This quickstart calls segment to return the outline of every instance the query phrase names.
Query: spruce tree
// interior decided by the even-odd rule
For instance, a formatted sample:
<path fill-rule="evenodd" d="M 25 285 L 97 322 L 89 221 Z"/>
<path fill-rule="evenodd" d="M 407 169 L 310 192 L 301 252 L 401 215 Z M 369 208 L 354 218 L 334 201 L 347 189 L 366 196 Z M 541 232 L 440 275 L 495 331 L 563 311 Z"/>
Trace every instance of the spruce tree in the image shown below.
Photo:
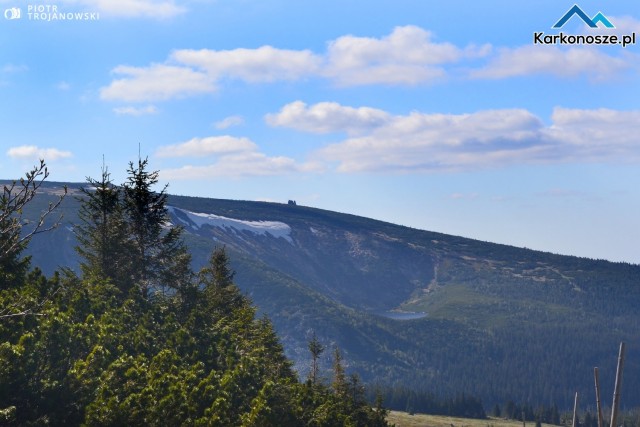
<path fill-rule="evenodd" d="M 334 377 L 332 385 L 335 395 L 340 399 L 345 401 L 348 396 L 348 387 L 346 375 L 342 362 L 342 356 L 340 350 L 336 347 L 334 351 L 334 356 L 333 369 Z"/>
<path fill-rule="evenodd" d="M 82 259 L 81 268 L 85 278 L 98 279 L 108 279 L 126 296 L 132 285 L 132 265 L 129 254 L 133 248 L 128 238 L 128 233 L 121 200 L 121 190 L 111 180 L 107 168 L 103 167 L 100 180 L 94 180 L 88 176 L 87 181 L 90 188 L 81 188 L 83 197 L 79 199 L 81 203 L 79 218 L 83 222 L 76 227 L 76 234 L 79 244 L 75 249 Z"/>
<path fill-rule="evenodd" d="M 311 367 L 308 380 L 309 379 L 313 385 L 316 385 L 318 381 L 319 366 L 318 365 L 319 358 L 325 349 L 317 338 L 315 330 L 312 337 L 308 344 L 308 348 L 311 354 L 312 359 Z"/>
<path fill-rule="evenodd" d="M 182 228 L 170 225 L 167 204 L 168 196 L 166 192 L 167 185 L 159 192 L 152 191 L 153 186 L 158 183 L 158 171 L 147 172 L 148 159 L 139 159 L 136 165 L 130 161 L 127 181 L 123 186 L 124 194 L 123 205 L 132 247 L 131 255 L 133 279 L 139 287 L 143 297 L 147 299 L 150 290 L 165 291 L 169 288 L 175 290 L 189 285 L 190 277 L 190 256 L 181 238 Z"/>
<path fill-rule="evenodd" d="M 209 265 L 200 271 L 201 282 L 213 288 L 217 288 L 222 289 L 233 285 L 233 281 L 235 273 L 230 265 L 230 260 L 225 248 L 223 247 L 216 247 L 212 252 L 209 261 Z"/>
<path fill-rule="evenodd" d="M 231 267 L 229 258 L 224 247 L 216 247 L 211 254 L 208 265 L 200 270 L 198 277 L 198 287 L 202 289 L 204 299 L 206 300 L 208 305 L 215 315 L 222 317 L 230 316 L 234 310 L 250 305 L 249 301 L 244 297 L 238 288 L 234 285 L 233 280 L 235 273 Z"/>
<path fill-rule="evenodd" d="M 384 407 L 382 393 L 378 389 L 375 395 L 375 399 L 374 414 L 372 418 L 373 423 L 376 425 L 384 426 L 388 425 L 386 419 L 390 411 Z"/>
<path fill-rule="evenodd" d="M 501 417 L 501 409 L 498 403 L 497 402 L 493 408 L 492 412 L 492 416 L 497 417 Z"/>

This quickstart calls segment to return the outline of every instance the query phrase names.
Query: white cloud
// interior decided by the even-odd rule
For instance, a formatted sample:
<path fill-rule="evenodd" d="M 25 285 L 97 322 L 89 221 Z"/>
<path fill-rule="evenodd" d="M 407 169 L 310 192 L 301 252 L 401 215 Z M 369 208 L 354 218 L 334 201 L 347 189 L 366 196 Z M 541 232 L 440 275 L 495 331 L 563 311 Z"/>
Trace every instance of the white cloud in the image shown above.
<path fill-rule="evenodd" d="M 29 67 L 23 64 L 22 65 L 10 64 L 5 64 L 0 68 L 0 72 L 4 74 L 9 74 L 25 72 L 29 70 Z"/>
<path fill-rule="evenodd" d="M 162 173 L 163 179 L 175 180 L 192 179 L 203 179 L 222 176 L 229 177 L 279 175 L 297 172 L 318 172 L 322 166 L 317 163 L 298 164 L 294 159 L 283 156 L 269 156 L 259 151 L 259 146 L 247 138 L 240 138 L 229 136 L 215 136 L 217 137 L 195 138 L 183 143 L 168 146 L 160 147 L 156 153 L 157 157 L 195 157 L 199 158 L 212 157 L 212 163 L 205 165 L 185 165 L 181 167 L 170 169 L 164 169 Z"/>
<path fill-rule="evenodd" d="M 80 5 L 88 11 L 95 11 L 107 16 L 130 18 L 138 17 L 160 19 L 167 19 L 182 14 L 186 12 L 186 8 L 176 5 L 175 1 L 167 0 L 60 0 L 64 3 L 72 5 Z"/>
<path fill-rule="evenodd" d="M 555 108 L 552 116 L 553 124 L 547 133 L 554 138 L 566 144 L 567 157 L 571 156 L 582 161 L 609 161 L 613 160 L 631 162 L 640 161 L 640 141 L 637 137 L 640 133 L 640 111 L 620 111 L 608 109 L 583 110 L 578 109 Z"/>
<path fill-rule="evenodd" d="M 59 90 L 62 91 L 67 91 L 71 89 L 71 85 L 68 82 L 62 81 L 58 83 L 57 83 L 55 87 Z"/>
<path fill-rule="evenodd" d="M 108 87 L 102 89 L 102 98 L 108 100 L 147 101 L 214 92 L 216 83 L 224 79 L 239 80 L 250 83 L 269 83 L 281 81 L 294 81 L 309 78 L 324 78 L 341 85 L 394 84 L 410 85 L 431 82 L 447 74 L 441 65 L 455 63 L 463 59 L 487 55 L 490 50 L 488 46 L 459 48 L 449 43 L 434 43 L 429 32 L 414 26 L 396 27 L 390 35 L 380 38 L 345 36 L 329 42 L 326 53 L 315 53 L 309 50 L 292 50 L 276 48 L 268 45 L 253 49 L 240 48 L 231 50 L 183 49 L 172 52 L 164 64 L 153 64 L 146 67 L 119 66 L 113 72 L 127 77 L 112 82 Z"/>
<path fill-rule="evenodd" d="M 244 118 L 240 116 L 231 116 L 227 117 L 222 120 L 216 122 L 212 125 L 217 129 L 221 129 L 219 130 L 225 129 L 236 126 L 238 126 L 244 123 Z"/>
<path fill-rule="evenodd" d="M 214 136 L 216 137 L 195 138 L 183 143 L 160 147 L 156 153 L 158 157 L 194 157 L 235 153 L 240 152 L 252 152 L 258 149 L 257 145 L 247 138 L 239 138 L 231 136 Z"/>
<path fill-rule="evenodd" d="M 387 171 L 394 172 L 423 172 L 481 168 L 516 163 L 537 158 L 549 149 L 549 141 L 543 133 L 543 124 L 537 117 L 525 110 L 513 109 L 509 110 L 490 110 L 460 115 L 412 113 L 407 116 L 396 116 L 385 125 L 375 129 L 367 135 L 349 138 L 345 141 L 327 146 L 316 153 L 319 159 L 336 163 L 339 172 Z"/>
<path fill-rule="evenodd" d="M 201 179 L 216 177 L 266 176 L 292 173 L 300 170 L 294 159 L 282 156 L 274 157 L 268 157 L 264 153 L 254 152 L 250 152 L 241 154 L 225 156 L 213 164 L 202 166 L 186 165 L 182 167 L 173 169 L 166 169 L 162 171 L 162 178 L 168 180 Z"/>
<path fill-rule="evenodd" d="M 106 100 L 143 101 L 162 100 L 214 92 L 218 81 L 222 79 L 239 79 L 250 83 L 271 82 L 282 80 L 294 80 L 316 74 L 319 63 L 319 59 L 309 51 L 280 50 L 266 45 L 257 49 L 238 49 L 226 51 L 204 50 L 177 50 L 172 53 L 166 64 L 153 64 L 147 67 L 118 66 L 113 70 L 114 74 L 126 76 L 124 78 L 112 81 L 110 85 L 101 89 L 101 98 Z"/>
<path fill-rule="evenodd" d="M 397 172 L 401 173 L 468 170 L 503 167 L 519 164 L 540 164 L 564 162 L 640 162 L 640 142 L 636 137 L 640 132 L 640 111 L 592 110 L 580 110 L 556 108 L 551 117 L 553 124 L 547 127 L 539 117 L 526 110 L 518 109 L 486 110 L 468 114 L 429 114 L 418 112 L 396 116 L 373 109 L 383 120 L 359 128 L 343 141 L 325 146 L 312 154 L 311 159 L 325 165 L 331 165 L 341 172 Z M 310 114 L 316 109 L 322 112 L 328 102 L 308 107 L 302 102 L 286 105 L 279 114 L 269 116 L 272 123 L 312 133 L 342 130 L 349 131 L 348 123 L 358 121 L 357 109 L 331 104 L 331 114 Z"/>
<path fill-rule="evenodd" d="M 163 171 L 167 179 L 191 179 L 224 176 L 228 177 L 278 175 L 294 173 L 317 173 L 332 169 L 346 173 L 388 172 L 393 173 L 419 173 L 465 171 L 528 164 L 640 162 L 640 142 L 636 137 L 640 132 L 640 111 L 619 111 L 606 109 L 588 110 L 556 108 L 551 115 L 551 125 L 546 125 L 539 117 L 524 109 L 485 110 L 466 114 L 429 114 L 415 111 L 405 115 L 393 115 L 384 111 L 367 107 L 353 108 L 334 103 L 321 103 L 309 106 L 299 101 L 287 105 L 277 114 L 269 115 L 267 120 L 274 125 L 285 126 L 310 133 L 344 131 L 350 135 L 340 142 L 330 144 L 312 153 L 307 161 L 301 163 L 287 156 L 270 156 L 262 152 L 256 143 L 246 138 L 223 136 L 197 138 L 178 144 L 162 147 L 155 153 L 160 157 L 174 158 L 185 157 L 212 159 L 205 165 L 191 164 Z M 452 198 L 469 198 L 470 194 L 453 194 Z"/>
<path fill-rule="evenodd" d="M 378 38 L 347 35 L 328 42 L 326 52 L 318 53 L 308 50 L 294 50 L 265 46 L 253 49 L 241 48 L 230 50 L 182 49 L 172 52 L 164 63 L 138 67 L 118 66 L 113 73 L 122 76 L 100 91 L 104 100 L 149 101 L 163 100 L 214 92 L 221 81 L 238 80 L 253 84 L 310 79 L 325 79 L 340 86 L 377 85 L 406 85 L 429 84 L 465 69 L 467 78 L 503 79 L 512 77 L 544 74 L 565 78 L 586 76 L 593 80 L 609 79 L 637 65 L 637 55 L 627 52 L 615 56 L 595 48 L 577 47 L 562 49 L 556 46 L 527 45 L 515 48 L 496 49 L 490 45 L 459 47 L 447 42 L 436 42 L 430 32 L 415 26 L 395 27 L 389 35 Z M 636 26 L 636 22 L 630 18 L 621 22 L 630 28 Z M 475 65 L 480 58 L 485 66 Z"/>
<path fill-rule="evenodd" d="M 345 132 L 352 133 L 359 133 L 385 124 L 392 117 L 387 112 L 377 109 L 367 107 L 355 108 L 341 105 L 334 102 L 322 102 L 309 107 L 303 101 L 297 101 L 286 105 L 276 114 L 269 114 L 264 117 L 270 126 L 282 126 L 315 133 Z"/>
<path fill-rule="evenodd" d="M 119 107 L 113 109 L 114 112 L 119 115 L 124 115 L 137 116 L 157 114 L 159 109 L 153 105 L 149 105 L 144 107 L 135 107 L 131 106 Z"/>
<path fill-rule="evenodd" d="M 32 145 L 22 145 L 24 146 L 10 147 L 6 153 L 9 157 L 17 159 L 43 159 L 47 161 L 54 161 L 59 159 L 72 157 L 72 153 L 68 151 L 64 151 L 54 148 L 43 148 Z"/>
<path fill-rule="evenodd" d="M 237 49 L 228 51 L 200 50 L 178 50 L 173 52 L 166 64 L 153 64 L 147 67 L 118 66 L 113 70 L 114 74 L 126 76 L 121 79 L 115 80 L 108 86 L 101 89 L 101 99 L 108 100 L 139 101 L 137 102 L 164 100 L 214 92 L 218 81 L 222 79 L 239 79 L 250 83 L 271 82 L 282 80 L 295 80 L 317 73 L 319 59 L 309 51 L 280 50 L 266 45 L 257 49 Z"/>
<path fill-rule="evenodd" d="M 277 49 L 270 46 L 263 46 L 256 49 L 239 49 L 219 51 L 205 49 L 199 50 L 180 50 L 173 52 L 170 59 L 184 65 L 193 66 L 206 71 L 209 75 L 217 79 L 224 78 L 234 78 L 253 83 L 262 82 L 271 82 L 283 80 L 295 80 L 318 73 L 321 58 L 306 49 L 301 51 Z"/>
<path fill-rule="evenodd" d="M 531 45 L 513 49 L 505 48 L 499 50 L 497 55 L 483 68 L 471 72 L 471 77 L 477 78 L 500 79 L 512 77 L 539 74 L 545 74 L 568 78 L 584 75 L 597 80 L 611 78 L 631 66 L 630 61 L 625 58 L 611 56 L 592 48 L 580 47 L 561 49 L 555 46 L 547 46 Z"/>
<path fill-rule="evenodd" d="M 24 65 L 19 65 L 8 63 L 0 67 L 0 87 L 8 86 L 12 83 L 8 80 L 7 81 L 8 76 L 21 73 L 25 73 L 29 70 L 28 66 Z"/>
<path fill-rule="evenodd" d="M 429 82 L 442 77 L 446 74 L 442 64 L 453 63 L 470 56 L 482 56 L 488 53 L 488 47 L 469 47 L 463 50 L 450 43 L 433 43 L 431 33 L 415 26 L 395 27 L 391 34 L 380 39 L 364 37 L 344 36 L 329 43 L 327 55 L 328 64 L 323 73 L 342 85 L 393 84 L 415 84 Z"/>
<path fill-rule="evenodd" d="M 214 92 L 216 88 L 213 80 L 207 75 L 189 68 L 157 64 L 144 68 L 125 66 L 119 66 L 113 70 L 113 74 L 124 76 L 124 78 L 115 80 L 107 87 L 101 88 L 100 95 L 103 100 L 118 100 L 132 102 L 163 100 L 197 94 Z"/>

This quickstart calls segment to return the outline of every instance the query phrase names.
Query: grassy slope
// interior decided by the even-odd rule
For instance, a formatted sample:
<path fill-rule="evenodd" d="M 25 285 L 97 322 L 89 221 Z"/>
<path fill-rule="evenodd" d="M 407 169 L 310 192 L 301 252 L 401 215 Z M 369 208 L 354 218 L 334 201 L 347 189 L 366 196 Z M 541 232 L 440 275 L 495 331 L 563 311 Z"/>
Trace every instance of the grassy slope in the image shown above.
<path fill-rule="evenodd" d="M 405 412 L 395 411 L 390 411 L 389 415 L 387 419 L 391 424 L 395 424 L 396 427 L 523 427 L 522 421 L 508 420 L 490 417 L 484 420 L 442 416 L 435 415 L 417 414 L 411 415 Z M 526 425 L 535 426 L 535 422 L 527 422 Z M 542 424 L 543 427 L 552 427 L 548 424 Z"/>

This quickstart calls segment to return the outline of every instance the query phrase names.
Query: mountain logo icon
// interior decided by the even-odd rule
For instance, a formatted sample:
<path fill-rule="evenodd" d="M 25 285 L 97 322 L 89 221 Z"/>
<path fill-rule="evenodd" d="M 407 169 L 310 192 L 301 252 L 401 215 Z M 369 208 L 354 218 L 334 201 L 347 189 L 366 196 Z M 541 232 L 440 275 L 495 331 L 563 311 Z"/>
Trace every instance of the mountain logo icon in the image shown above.
<path fill-rule="evenodd" d="M 561 28 L 565 25 L 567 21 L 575 15 L 576 15 L 581 19 L 591 28 L 598 28 L 598 23 L 602 23 L 606 28 L 616 28 L 602 12 L 598 12 L 593 18 L 589 18 L 589 16 L 575 3 L 574 6 L 569 9 L 553 26 L 554 29 Z"/>

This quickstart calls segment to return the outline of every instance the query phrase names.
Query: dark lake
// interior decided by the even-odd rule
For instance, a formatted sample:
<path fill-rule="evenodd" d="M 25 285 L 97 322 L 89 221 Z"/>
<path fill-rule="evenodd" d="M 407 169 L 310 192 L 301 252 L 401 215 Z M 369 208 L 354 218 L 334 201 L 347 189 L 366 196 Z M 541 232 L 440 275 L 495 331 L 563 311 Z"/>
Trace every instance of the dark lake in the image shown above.
<path fill-rule="evenodd" d="M 392 319 L 397 320 L 412 320 L 426 317 L 428 313 L 422 312 L 414 312 L 392 311 L 378 311 L 374 314 L 381 316 Z"/>

